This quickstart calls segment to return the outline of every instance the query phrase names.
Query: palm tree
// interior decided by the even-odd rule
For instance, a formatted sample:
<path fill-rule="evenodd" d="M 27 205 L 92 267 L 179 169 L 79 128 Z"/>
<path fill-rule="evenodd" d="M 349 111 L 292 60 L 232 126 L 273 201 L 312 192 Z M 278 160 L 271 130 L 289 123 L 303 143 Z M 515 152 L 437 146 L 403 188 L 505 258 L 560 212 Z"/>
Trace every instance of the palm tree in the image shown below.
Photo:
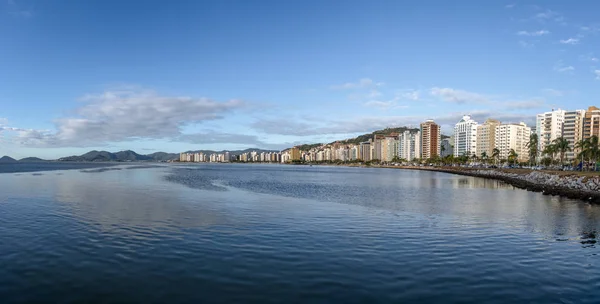
<path fill-rule="evenodd" d="M 498 148 L 494 148 L 492 151 L 492 157 L 495 161 L 496 166 L 497 165 L 497 161 L 500 155 L 500 150 Z"/>
<path fill-rule="evenodd" d="M 488 156 L 486 151 L 482 151 L 484 152 L 481 152 L 481 156 L 480 158 L 485 162 L 483 163 L 487 163 Z"/>
<path fill-rule="evenodd" d="M 587 151 L 586 151 L 589 144 L 589 139 L 585 139 L 577 142 L 574 147 L 575 147 L 575 149 L 580 151 L 577 157 L 582 160 L 581 161 L 582 168 L 580 169 L 583 171 L 584 162 L 584 158 L 589 156 L 588 155 Z"/>
<path fill-rule="evenodd" d="M 600 155 L 600 151 L 599 140 L 597 136 L 591 136 L 587 141 L 585 152 L 588 157 L 588 159 L 594 163 L 594 171 L 596 171 L 596 164 L 597 160 Z"/>
<path fill-rule="evenodd" d="M 544 154 L 550 157 L 550 158 L 553 162 L 555 159 L 555 154 L 557 150 L 555 145 L 551 144 L 548 144 L 544 149 L 542 152 Z"/>
<path fill-rule="evenodd" d="M 513 148 L 509 151 L 508 160 L 511 164 L 514 164 L 516 161 L 518 157 L 518 155 Z"/>
<path fill-rule="evenodd" d="M 537 162 L 538 150 L 538 143 L 539 145 L 538 134 L 534 133 L 530 135 L 529 143 L 528 141 L 527 146 L 529 150 L 529 157 L 530 163 L 535 163 Z"/>
<path fill-rule="evenodd" d="M 552 145 L 554 147 L 555 151 L 556 152 L 560 154 L 560 165 L 563 166 L 564 164 L 564 159 L 565 153 L 571 151 L 571 149 L 568 141 L 563 137 L 560 137 L 553 140 Z"/>

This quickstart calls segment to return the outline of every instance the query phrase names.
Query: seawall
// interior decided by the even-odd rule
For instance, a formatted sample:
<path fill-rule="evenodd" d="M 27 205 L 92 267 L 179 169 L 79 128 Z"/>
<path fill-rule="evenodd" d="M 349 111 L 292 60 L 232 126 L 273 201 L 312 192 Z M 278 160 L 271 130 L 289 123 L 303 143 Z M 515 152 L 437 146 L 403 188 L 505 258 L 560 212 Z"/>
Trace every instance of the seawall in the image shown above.
<path fill-rule="evenodd" d="M 499 180 L 507 183 L 517 188 L 524 189 L 529 191 L 540 192 L 546 195 L 556 195 L 570 198 L 583 200 L 595 204 L 600 204 L 600 175 L 588 174 L 576 172 L 563 172 L 520 170 L 486 169 L 463 168 L 457 167 L 389 167 L 391 168 L 419 170 L 440 172 Z"/>

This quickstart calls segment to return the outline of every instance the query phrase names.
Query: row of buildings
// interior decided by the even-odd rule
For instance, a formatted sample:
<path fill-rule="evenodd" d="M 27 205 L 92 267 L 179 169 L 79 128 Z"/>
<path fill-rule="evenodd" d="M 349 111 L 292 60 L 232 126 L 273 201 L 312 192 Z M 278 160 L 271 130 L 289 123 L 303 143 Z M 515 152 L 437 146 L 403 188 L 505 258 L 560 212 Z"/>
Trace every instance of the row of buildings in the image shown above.
<path fill-rule="evenodd" d="M 542 151 L 557 138 L 563 137 L 570 143 L 571 151 L 566 155 L 567 159 L 574 159 L 578 152 L 575 147 L 577 142 L 595 135 L 600 137 L 600 109 L 591 106 L 586 110 L 567 111 L 558 109 L 536 115 L 536 126 L 530 127 L 523 122 L 515 123 L 504 123 L 495 119 L 488 119 L 480 124 L 467 114 L 454 126 L 454 135 L 442 139 L 440 126 L 430 119 L 420 124 L 420 128 L 407 130 L 403 132 L 384 135 L 377 135 L 366 141 L 355 144 L 348 144 L 341 142 L 314 147 L 304 152 L 297 147 L 280 152 L 250 152 L 231 156 L 229 152 L 208 154 L 198 153 L 181 153 L 180 162 L 227 162 L 231 161 L 254 162 L 269 162 L 284 163 L 298 161 L 312 162 L 333 161 L 352 161 L 357 160 L 368 161 L 377 160 L 387 162 L 401 159 L 409 161 L 416 159 L 427 159 L 452 155 L 459 156 L 486 155 L 490 158 L 494 153 L 494 149 L 498 149 L 500 159 L 507 159 L 512 150 L 516 152 L 518 161 L 525 162 L 529 160 L 529 143 L 531 134 L 537 133 L 539 141 L 538 150 Z"/>
<path fill-rule="evenodd" d="M 590 106 L 587 110 L 571 110 L 567 111 L 558 109 L 536 115 L 536 130 L 539 140 L 539 148 L 542 152 L 548 144 L 557 138 L 562 137 L 568 141 L 571 151 L 566 153 L 566 158 L 570 160 L 574 159 L 580 151 L 576 147 L 576 143 L 589 138 L 593 136 L 600 137 L 600 109 L 594 106 Z"/>

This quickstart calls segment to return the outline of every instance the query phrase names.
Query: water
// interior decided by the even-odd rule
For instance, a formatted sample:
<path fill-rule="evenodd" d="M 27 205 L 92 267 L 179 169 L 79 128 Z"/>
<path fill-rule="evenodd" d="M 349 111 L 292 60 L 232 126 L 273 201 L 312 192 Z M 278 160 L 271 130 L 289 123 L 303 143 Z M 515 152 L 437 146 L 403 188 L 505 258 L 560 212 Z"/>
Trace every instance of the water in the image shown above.
<path fill-rule="evenodd" d="M 581 202 L 522 191 L 496 181 L 431 172 L 382 169 L 233 164 L 229 165 L 177 165 L 143 166 L 128 165 L 74 170 L 0 174 L 0 297 L 2 303 L 58 302 L 63 303 L 100 302 L 187 303 L 211 302 L 296 303 L 467 303 L 600 303 L 600 278 L 596 242 L 600 219 L 600 208 Z"/>

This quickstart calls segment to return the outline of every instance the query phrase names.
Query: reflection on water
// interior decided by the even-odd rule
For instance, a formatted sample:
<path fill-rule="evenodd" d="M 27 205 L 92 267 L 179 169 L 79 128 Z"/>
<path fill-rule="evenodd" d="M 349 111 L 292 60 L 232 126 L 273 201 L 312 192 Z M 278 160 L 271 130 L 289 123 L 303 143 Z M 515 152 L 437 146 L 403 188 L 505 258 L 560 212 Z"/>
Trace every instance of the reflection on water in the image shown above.
<path fill-rule="evenodd" d="M 322 302 L 523 302 L 599 302 L 600 294 L 595 285 L 600 279 L 600 271 L 595 268 L 600 208 L 582 202 L 515 189 L 501 182 L 442 173 L 386 169 L 246 165 L 201 165 L 134 165 L 32 174 L 0 174 L 0 290 L 0 297 L 9 302 L 90 302 L 208 302 Z"/>

